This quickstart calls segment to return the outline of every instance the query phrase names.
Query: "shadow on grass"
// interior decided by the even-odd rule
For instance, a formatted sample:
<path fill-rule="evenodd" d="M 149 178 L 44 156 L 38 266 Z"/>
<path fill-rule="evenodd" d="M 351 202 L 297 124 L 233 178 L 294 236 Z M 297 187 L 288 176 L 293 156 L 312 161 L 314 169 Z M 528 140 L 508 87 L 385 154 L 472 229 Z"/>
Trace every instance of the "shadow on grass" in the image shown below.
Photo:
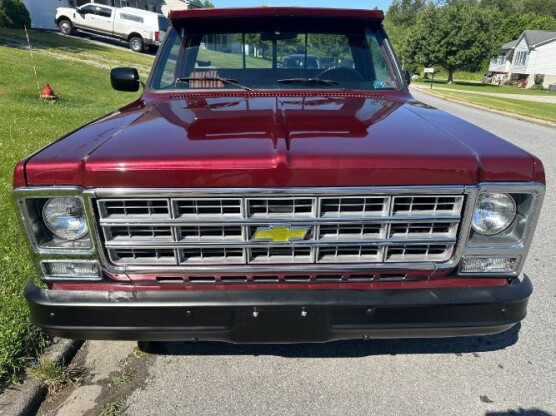
<path fill-rule="evenodd" d="M 486 352 L 500 350 L 510 346 L 517 342 L 521 325 L 519 323 L 508 330 L 501 333 L 487 336 L 443 338 L 401 339 L 338 341 L 327 343 L 315 344 L 233 344 L 222 342 L 138 342 L 139 348 L 143 351 L 151 354 L 164 355 L 246 355 L 257 356 L 261 355 L 278 356 L 289 358 L 327 358 L 350 357 L 354 358 L 367 356 L 407 354 L 442 354 L 451 353 L 456 354 Z"/>

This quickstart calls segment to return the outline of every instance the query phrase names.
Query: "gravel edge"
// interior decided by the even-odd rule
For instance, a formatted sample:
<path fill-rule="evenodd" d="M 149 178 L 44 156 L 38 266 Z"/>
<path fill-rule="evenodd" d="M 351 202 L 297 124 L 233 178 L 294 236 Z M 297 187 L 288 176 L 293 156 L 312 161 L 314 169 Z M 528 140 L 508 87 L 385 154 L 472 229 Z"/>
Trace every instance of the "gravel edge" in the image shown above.
<path fill-rule="evenodd" d="M 0 415 L 5 415 L 9 416 L 16 415 L 22 416 L 31 415 L 35 415 L 38 409 L 46 396 L 46 387 L 37 379 L 27 374 L 22 383 L 18 383 L 8 387 L 0 397 Z M 68 366 L 85 341 L 55 338 L 52 345 L 47 348 L 41 358 L 57 363 L 59 365 Z"/>

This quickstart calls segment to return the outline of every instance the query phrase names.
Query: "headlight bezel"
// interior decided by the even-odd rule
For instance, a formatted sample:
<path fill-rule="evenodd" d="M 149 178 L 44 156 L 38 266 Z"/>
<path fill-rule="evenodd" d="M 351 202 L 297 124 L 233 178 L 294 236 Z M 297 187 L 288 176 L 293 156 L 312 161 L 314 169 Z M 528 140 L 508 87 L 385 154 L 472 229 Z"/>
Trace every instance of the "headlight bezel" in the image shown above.
<path fill-rule="evenodd" d="M 46 254 L 72 256 L 73 255 L 92 255 L 96 253 L 96 245 L 92 233 L 94 229 L 93 221 L 91 217 L 91 211 L 86 198 L 83 198 L 81 188 L 73 187 L 42 187 L 38 188 L 19 188 L 14 190 L 15 198 L 15 202 L 20 213 L 24 230 L 27 235 L 29 244 L 33 253 L 40 255 Z M 43 219 L 43 207 L 48 200 L 59 197 L 72 197 L 77 199 L 83 207 L 85 217 L 88 231 L 82 238 L 75 240 L 65 240 L 55 235 L 48 229 L 46 224 Z"/>
<path fill-rule="evenodd" d="M 537 182 L 523 182 L 517 183 L 508 182 L 504 183 L 481 183 L 476 188 L 476 193 L 469 208 L 470 215 L 468 228 L 463 230 L 466 234 L 465 244 L 462 250 L 457 272 L 460 276 L 495 277 L 514 277 L 520 275 L 532 242 L 533 234 L 539 219 L 545 192 L 545 184 Z M 516 203 L 516 215 L 513 221 L 505 230 L 493 235 L 481 235 L 472 228 L 472 217 L 479 195 L 487 193 L 504 193 L 510 195 Z M 489 256 L 494 258 L 507 257 L 515 258 L 518 263 L 513 272 L 487 272 L 483 273 L 473 272 L 463 272 L 461 268 L 464 257 L 486 257 Z"/>

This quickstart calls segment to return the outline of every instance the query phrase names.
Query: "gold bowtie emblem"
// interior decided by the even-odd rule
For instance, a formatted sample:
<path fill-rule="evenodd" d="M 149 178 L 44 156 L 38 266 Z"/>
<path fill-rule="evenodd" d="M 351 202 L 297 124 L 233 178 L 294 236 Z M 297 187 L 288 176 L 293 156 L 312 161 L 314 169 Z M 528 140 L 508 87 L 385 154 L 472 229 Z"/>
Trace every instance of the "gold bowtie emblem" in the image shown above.
<path fill-rule="evenodd" d="M 309 227 L 294 227 L 287 225 L 280 226 L 258 227 L 255 232 L 252 240 L 259 241 L 285 242 L 289 242 L 297 240 L 304 240 L 309 230 Z"/>

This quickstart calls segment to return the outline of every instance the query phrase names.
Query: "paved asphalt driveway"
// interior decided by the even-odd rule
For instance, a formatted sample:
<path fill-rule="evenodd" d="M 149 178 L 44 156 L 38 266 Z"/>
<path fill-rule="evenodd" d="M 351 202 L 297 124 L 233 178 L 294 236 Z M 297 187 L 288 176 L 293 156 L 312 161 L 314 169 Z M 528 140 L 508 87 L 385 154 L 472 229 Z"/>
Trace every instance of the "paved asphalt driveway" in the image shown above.
<path fill-rule="evenodd" d="M 487 337 L 435 340 L 392 340 L 340 342 L 318 345 L 268 346 L 241 346 L 213 343 L 165 343 L 160 345 L 160 351 L 149 370 L 149 375 L 143 387 L 129 396 L 127 413 L 133 415 L 225 415 L 421 415 L 492 415 L 519 414 L 540 416 L 556 414 L 556 277 L 552 271 L 556 250 L 556 180 L 556 129 L 520 121 L 437 99 L 415 91 L 416 98 L 446 110 L 477 124 L 525 148 L 543 158 L 549 183 L 542 216 L 534 244 L 525 269 L 534 282 L 535 292 L 530 303 L 529 315 L 522 324 L 504 333 Z"/>

